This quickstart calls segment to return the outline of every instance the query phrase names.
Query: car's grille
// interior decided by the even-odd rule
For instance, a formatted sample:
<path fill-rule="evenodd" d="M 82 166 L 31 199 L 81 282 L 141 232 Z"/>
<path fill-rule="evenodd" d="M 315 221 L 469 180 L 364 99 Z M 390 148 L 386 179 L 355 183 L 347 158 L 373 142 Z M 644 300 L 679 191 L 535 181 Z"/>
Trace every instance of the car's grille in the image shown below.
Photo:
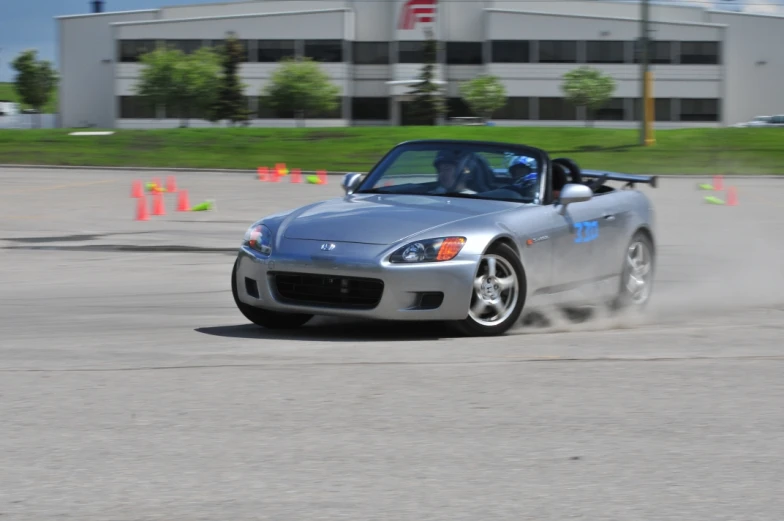
<path fill-rule="evenodd" d="M 377 306 L 381 298 L 384 287 L 383 281 L 376 279 L 295 273 L 272 272 L 270 276 L 275 290 L 282 302 L 294 304 L 324 306 L 357 309 L 371 309 Z"/>

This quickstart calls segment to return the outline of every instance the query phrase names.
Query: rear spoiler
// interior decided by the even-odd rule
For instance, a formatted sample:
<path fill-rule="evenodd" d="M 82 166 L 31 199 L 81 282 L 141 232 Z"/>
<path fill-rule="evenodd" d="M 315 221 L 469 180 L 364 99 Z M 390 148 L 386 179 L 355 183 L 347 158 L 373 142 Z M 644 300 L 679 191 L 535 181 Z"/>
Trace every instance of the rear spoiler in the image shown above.
<path fill-rule="evenodd" d="M 599 187 L 607 180 L 627 182 L 628 186 L 633 187 L 637 183 L 649 184 L 652 188 L 657 188 L 657 176 L 653 175 L 639 175 L 620 173 L 591 170 L 581 170 L 582 177 L 583 177 L 597 180 L 593 184 L 595 185 L 594 189 Z"/>

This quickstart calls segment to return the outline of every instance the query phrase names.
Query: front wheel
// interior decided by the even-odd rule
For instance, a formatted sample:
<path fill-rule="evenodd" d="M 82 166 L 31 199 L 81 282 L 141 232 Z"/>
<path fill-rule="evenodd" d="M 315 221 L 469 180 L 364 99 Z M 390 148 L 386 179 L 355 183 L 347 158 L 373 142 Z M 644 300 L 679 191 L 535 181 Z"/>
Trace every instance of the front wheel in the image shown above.
<path fill-rule="evenodd" d="M 304 314 L 281 313 L 251 306 L 239 300 L 237 285 L 237 267 L 238 261 L 235 261 L 231 277 L 232 277 L 231 284 L 233 297 L 237 307 L 244 317 L 253 323 L 268 329 L 292 329 L 300 327 L 309 321 L 314 315 Z"/>
<path fill-rule="evenodd" d="M 473 282 L 473 290 L 470 302 L 468 316 L 454 325 L 461 334 L 469 336 L 491 336 L 502 335 L 516 323 L 523 310 L 526 293 L 526 285 L 523 267 L 514 249 L 504 243 L 491 248 L 480 260 L 478 269 Z"/>

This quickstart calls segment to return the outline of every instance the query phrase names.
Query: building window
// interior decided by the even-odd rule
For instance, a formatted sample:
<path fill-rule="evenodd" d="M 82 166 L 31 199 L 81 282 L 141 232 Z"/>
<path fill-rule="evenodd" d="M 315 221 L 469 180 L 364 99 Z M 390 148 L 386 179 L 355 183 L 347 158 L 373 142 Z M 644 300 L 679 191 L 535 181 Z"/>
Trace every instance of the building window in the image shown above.
<path fill-rule="evenodd" d="M 494 113 L 492 117 L 493 119 L 504 120 L 527 120 L 531 119 L 530 112 L 530 98 L 526 97 L 508 97 L 505 105 Z"/>
<path fill-rule="evenodd" d="M 257 98 L 257 104 L 256 117 L 259 119 L 293 119 L 295 116 L 293 110 L 286 110 L 278 108 L 274 108 L 268 105 L 265 98 L 261 96 Z"/>
<path fill-rule="evenodd" d="M 539 120 L 549 121 L 573 121 L 577 119 L 576 107 L 569 102 L 564 98 L 539 98 Z"/>
<path fill-rule="evenodd" d="M 118 61 L 124 63 L 134 63 L 139 62 L 142 55 L 154 51 L 156 47 L 156 40 L 120 40 L 118 43 Z"/>
<path fill-rule="evenodd" d="M 295 40 L 257 40 L 256 59 L 253 61 L 260 63 L 276 63 L 285 58 L 291 58 L 295 57 Z"/>
<path fill-rule="evenodd" d="M 398 62 L 401 63 L 416 63 L 414 64 L 424 63 L 424 44 L 427 42 L 421 41 L 400 41 L 398 44 Z"/>
<path fill-rule="evenodd" d="M 139 96 L 118 96 L 119 100 L 119 119 L 155 119 L 157 115 L 156 112 L 156 107 L 151 104 L 145 97 Z"/>
<path fill-rule="evenodd" d="M 358 97 L 351 100 L 352 106 L 352 119 L 357 120 L 371 120 L 388 121 L 390 117 L 389 99 L 385 97 Z"/>
<path fill-rule="evenodd" d="M 693 99 L 680 99 L 680 115 L 679 120 L 689 122 L 712 122 L 719 121 L 719 99 Z"/>
<path fill-rule="evenodd" d="M 316 61 L 321 62 L 335 63 L 343 61 L 343 42 L 340 40 L 306 40 L 304 46 L 304 56 L 311 58 Z"/>
<path fill-rule="evenodd" d="M 654 101 L 654 121 L 665 122 L 673 121 L 672 112 L 672 99 L 666 98 L 656 98 Z M 639 98 L 634 98 L 634 104 L 633 121 L 641 121 L 644 115 L 640 108 L 641 104 Z"/>
<path fill-rule="evenodd" d="M 594 63 L 598 64 L 611 63 L 625 63 L 625 46 L 626 42 L 622 41 L 586 41 L 586 63 Z"/>
<path fill-rule="evenodd" d="M 680 64 L 720 64 L 719 53 L 719 42 L 705 42 L 683 41 L 680 44 Z"/>
<path fill-rule="evenodd" d="M 491 42 L 491 61 L 497 63 L 530 63 L 530 42 L 525 40 L 495 40 Z"/>
<path fill-rule="evenodd" d="M 577 41 L 572 41 L 539 40 L 539 63 L 577 63 Z"/>
<path fill-rule="evenodd" d="M 186 54 L 190 54 L 198 50 L 203 46 L 204 42 L 203 40 L 195 39 L 188 39 L 186 40 L 162 40 L 162 43 L 169 49 L 173 49 L 178 50 Z"/>
<path fill-rule="evenodd" d="M 475 117 L 481 117 L 481 115 L 473 113 L 473 112 L 465 101 L 461 98 L 454 97 L 456 98 L 447 98 L 447 117 L 450 118 Z"/>
<path fill-rule="evenodd" d="M 305 116 L 306 119 L 342 119 L 343 117 L 342 108 L 344 103 L 346 102 L 344 97 L 340 97 L 337 99 L 337 103 L 334 109 L 327 111 L 319 111 L 311 113 L 306 113 Z"/>
<path fill-rule="evenodd" d="M 390 61 L 389 42 L 361 42 L 357 41 L 353 43 L 353 63 L 359 65 L 388 65 Z"/>
<path fill-rule="evenodd" d="M 602 107 L 592 113 L 589 110 L 589 119 L 599 121 L 622 121 L 625 119 L 624 98 L 612 98 Z"/>
<path fill-rule="evenodd" d="M 242 61 L 246 63 L 250 61 L 249 50 L 249 40 L 237 40 L 242 49 Z M 223 39 L 218 39 L 216 40 L 210 40 L 209 45 L 214 51 L 221 53 L 223 52 L 223 47 L 227 41 Z"/>
<path fill-rule="evenodd" d="M 649 63 L 652 64 L 674 64 L 672 48 L 673 49 L 674 42 L 668 41 L 649 41 L 648 55 Z M 634 63 L 641 63 L 641 50 L 639 41 L 634 41 Z"/>
<path fill-rule="evenodd" d="M 483 47 L 482 42 L 446 42 L 446 63 L 449 65 L 479 65 L 483 64 Z"/>

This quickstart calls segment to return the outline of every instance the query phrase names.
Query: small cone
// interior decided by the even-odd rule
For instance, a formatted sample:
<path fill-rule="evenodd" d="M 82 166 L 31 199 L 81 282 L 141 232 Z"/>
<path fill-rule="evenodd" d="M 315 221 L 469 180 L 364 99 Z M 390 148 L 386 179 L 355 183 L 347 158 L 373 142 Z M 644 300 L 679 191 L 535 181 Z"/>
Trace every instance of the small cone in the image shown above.
<path fill-rule="evenodd" d="M 278 178 L 286 175 L 288 174 L 288 170 L 286 167 L 285 163 L 277 163 L 275 167 L 275 170 Z"/>
<path fill-rule="evenodd" d="M 214 201 L 209 200 L 192 207 L 191 211 L 208 211 L 212 209 L 214 205 Z"/>
<path fill-rule="evenodd" d="M 189 212 L 190 208 L 187 190 L 180 190 L 178 194 L 178 201 L 177 212 Z"/>
<path fill-rule="evenodd" d="M 147 208 L 146 198 L 143 194 L 137 198 L 137 202 L 136 221 L 145 221 L 149 220 L 149 216 Z"/>
<path fill-rule="evenodd" d="M 172 193 L 177 192 L 176 180 L 175 176 L 172 175 L 167 177 L 166 191 Z"/>
<path fill-rule="evenodd" d="M 723 176 L 719 175 L 715 175 L 714 178 L 713 186 L 714 190 L 720 191 L 723 190 Z"/>
<path fill-rule="evenodd" d="M 257 168 L 258 177 L 259 181 L 264 181 L 262 182 L 268 181 L 269 177 L 269 168 L 265 166 L 261 166 Z"/>
<path fill-rule="evenodd" d="M 327 172 L 324 170 L 318 170 L 317 173 L 318 178 L 320 182 L 320 184 L 327 184 Z"/>
<path fill-rule="evenodd" d="M 716 197 L 712 196 L 707 196 L 706 198 L 705 196 L 705 201 L 709 204 L 719 205 L 723 205 L 726 203 L 720 199 Z"/>
<path fill-rule="evenodd" d="M 321 181 L 318 176 L 314 175 L 311 175 L 306 178 L 307 183 L 310 184 L 322 184 Z"/>
<path fill-rule="evenodd" d="M 698 189 L 703 190 L 709 190 L 707 191 L 713 190 L 713 185 L 705 183 L 701 183 L 703 184 L 698 184 Z"/>
<path fill-rule="evenodd" d="M 143 187 L 141 180 L 135 180 L 132 185 L 131 196 L 133 198 L 139 198 L 144 196 L 144 192 Z"/>
<path fill-rule="evenodd" d="M 163 196 L 161 192 L 156 191 L 153 197 L 153 210 L 152 214 L 156 216 L 161 216 L 166 214 L 165 209 L 165 205 Z"/>
<path fill-rule="evenodd" d="M 298 169 L 293 169 L 291 173 L 292 174 L 290 180 L 291 183 L 301 183 L 301 169 L 296 168 Z"/>
<path fill-rule="evenodd" d="M 738 203 L 737 198 L 736 188 L 734 187 L 729 187 L 728 190 L 727 199 L 727 203 L 725 203 L 729 206 L 737 206 Z"/>

